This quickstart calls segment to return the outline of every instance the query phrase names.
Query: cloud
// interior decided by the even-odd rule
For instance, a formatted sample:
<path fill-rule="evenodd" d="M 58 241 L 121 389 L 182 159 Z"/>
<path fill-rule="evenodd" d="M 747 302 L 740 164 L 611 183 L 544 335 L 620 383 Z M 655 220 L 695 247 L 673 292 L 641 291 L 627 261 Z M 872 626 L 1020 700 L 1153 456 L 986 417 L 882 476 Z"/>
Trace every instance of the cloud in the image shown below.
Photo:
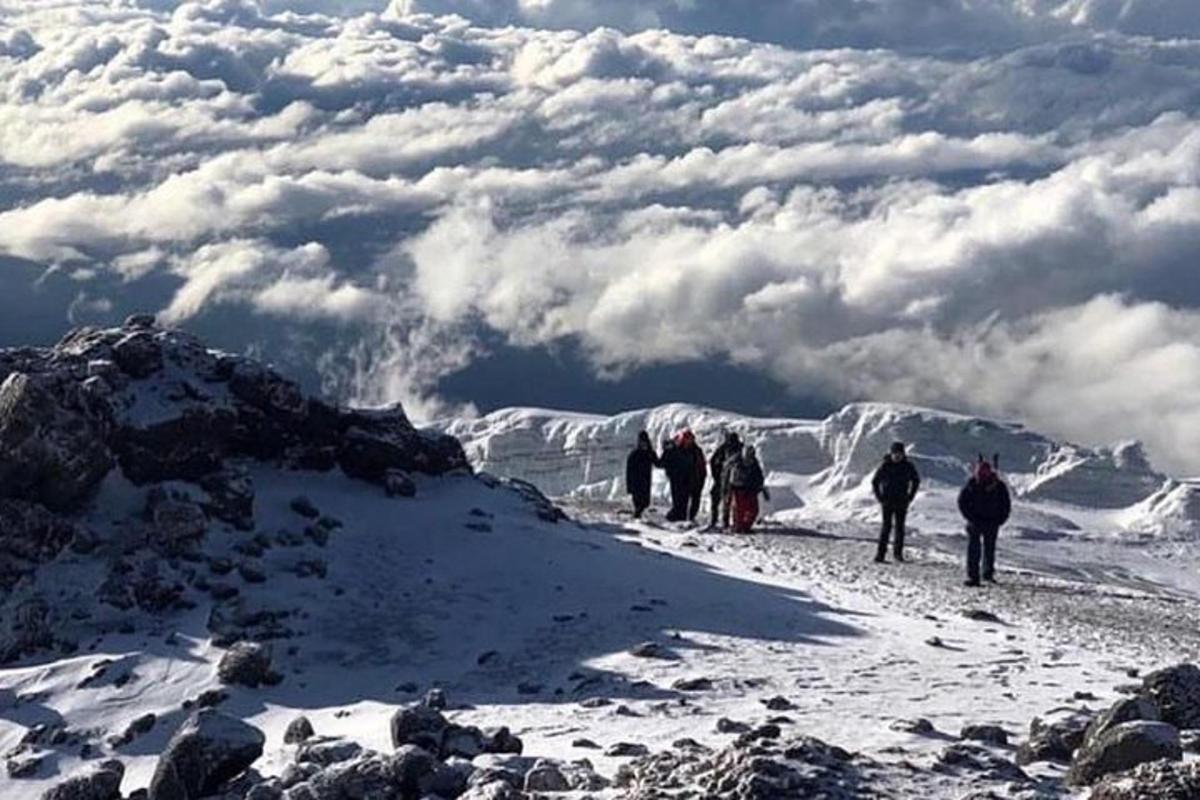
<path fill-rule="evenodd" d="M 445 376 L 486 357 L 491 342 L 530 349 L 579 348 L 596 374 L 617 377 L 648 365 L 727 361 L 775 377 L 801 396 L 914 401 L 1014 416 L 1090 442 L 1142 435 L 1163 464 L 1193 470 L 1200 365 L 1194 351 L 1200 294 L 1192 263 L 1200 241 L 1200 127 L 1195 110 L 1200 67 L 1199 14 L 1169 0 L 943 0 L 763 0 L 750 7 L 711 0 L 627 2 L 417 0 L 331 4 L 293 0 L 0 3 L 0 255 L 30 260 L 70 280 L 70 305 L 47 310 L 75 320 L 116 317 L 149 296 L 169 321 L 201 327 L 317 368 L 329 393 L 373 405 L 402 400 L 419 416 L 455 412 L 437 397 Z"/>

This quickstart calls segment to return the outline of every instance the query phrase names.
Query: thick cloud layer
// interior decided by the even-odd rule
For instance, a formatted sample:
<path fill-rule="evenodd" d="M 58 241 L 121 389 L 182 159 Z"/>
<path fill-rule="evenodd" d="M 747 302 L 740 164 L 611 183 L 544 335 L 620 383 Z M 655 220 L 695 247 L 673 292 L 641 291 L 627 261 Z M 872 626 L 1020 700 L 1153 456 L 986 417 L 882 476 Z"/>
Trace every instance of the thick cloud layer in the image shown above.
<path fill-rule="evenodd" d="M 439 413 L 438 383 L 501 341 L 514 348 L 577 348 L 595 374 L 617 376 L 651 365 L 725 361 L 771 377 L 802 396 L 923 402 L 1015 417 L 1089 443 L 1141 436 L 1166 468 L 1200 469 L 1200 285 L 1193 266 L 1200 239 L 1200 39 L 1200 12 L 1172 0 L 921 0 L 769 0 L 748 5 L 709 0 L 644 2 L 401 0 L 391 3 L 221 0 L 28 3 L 0 0 L 0 281 L 12 296 L 40 268 L 47 315 L 97 321 L 150 302 L 170 321 L 219 330 L 277 358 L 316 363 L 329 391 L 375 404 L 403 399 L 424 414 Z"/>

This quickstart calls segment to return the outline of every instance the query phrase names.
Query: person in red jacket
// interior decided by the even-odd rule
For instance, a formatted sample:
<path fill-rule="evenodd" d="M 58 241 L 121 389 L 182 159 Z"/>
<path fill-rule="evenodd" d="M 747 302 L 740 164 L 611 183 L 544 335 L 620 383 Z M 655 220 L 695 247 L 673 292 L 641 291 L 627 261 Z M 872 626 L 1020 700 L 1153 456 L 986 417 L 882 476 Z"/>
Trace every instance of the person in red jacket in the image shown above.
<path fill-rule="evenodd" d="M 761 493 L 765 499 L 770 500 L 762 467 L 758 459 L 756 449 L 752 446 L 746 446 L 740 455 L 726 463 L 726 491 L 731 497 L 733 528 L 734 533 L 750 533 L 759 515 L 758 497 Z"/>

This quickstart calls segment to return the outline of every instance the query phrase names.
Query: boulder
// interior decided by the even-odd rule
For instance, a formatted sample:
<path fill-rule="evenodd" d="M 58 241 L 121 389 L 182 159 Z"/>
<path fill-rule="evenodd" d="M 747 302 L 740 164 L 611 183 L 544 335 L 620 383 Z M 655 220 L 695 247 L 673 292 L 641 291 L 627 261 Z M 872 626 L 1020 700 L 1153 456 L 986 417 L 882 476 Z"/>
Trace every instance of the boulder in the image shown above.
<path fill-rule="evenodd" d="M 1083 743 L 1093 742 L 1109 730 L 1116 726 L 1128 722 L 1139 721 L 1162 722 L 1157 706 L 1142 696 L 1133 696 L 1120 699 L 1107 710 L 1094 719 L 1088 726 L 1085 733 Z"/>
<path fill-rule="evenodd" d="M 1200 728 L 1200 668 L 1193 664 L 1182 664 L 1147 674 L 1143 680 L 1141 695 L 1152 702 L 1158 709 L 1162 721 L 1181 729 Z"/>
<path fill-rule="evenodd" d="M 315 732 L 309 719 L 305 716 L 301 715 L 291 721 L 287 727 L 284 734 L 284 742 L 287 744 L 296 744 L 304 742 L 314 736 Z"/>
<path fill-rule="evenodd" d="M 1140 765 L 1133 770 L 1105 777 L 1096 786 L 1090 796 L 1090 800 L 1194 800 L 1200 796 L 1200 762 L 1193 761 L 1185 763 L 1163 760 Z"/>
<path fill-rule="evenodd" d="M 262 732 L 242 721 L 214 710 L 203 710 L 190 717 L 173 737 L 160 757 L 149 788 L 148 800 L 197 800 L 217 793 L 223 785 L 240 775 L 262 755 L 265 739 Z"/>
<path fill-rule="evenodd" d="M 13 372 L 0 385 L 0 494 L 6 497 L 31 500 L 52 510 L 71 511 L 88 499 L 112 467 L 113 459 L 106 443 L 107 423 L 103 410 L 95 407 L 79 386 L 49 377 Z"/>
<path fill-rule="evenodd" d="M 39 565 L 53 560 L 79 535 L 80 530 L 73 522 L 49 511 L 42 506 L 25 500 L 0 499 L 0 591 L 10 591 L 22 577 L 32 572 Z"/>
<path fill-rule="evenodd" d="M 43 794 L 41 800 L 121 800 L 120 785 L 124 775 L 124 765 L 117 759 L 105 761 L 94 767 L 71 777 L 49 789 Z"/>
<path fill-rule="evenodd" d="M 296 754 L 296 762 L 301 764 L 310 763 L 326 766 L 350 761 L 360 756 L 363 752 L 363 748 L 355 742 L 338 738 L 325 738 L 321 739 L 310 739 L 302 744 Z"/>
<path fill-rule="evenodd" d="M 242 531 L 252 531 L 255 523 L 254 510 L 255 493 L 252 478 L 244 469 L 227 468 L 201 478 L 200 486 L 207 493 L 208 499 L 200 504 L 211 517 L 227 523 Z"/>
<path fill-rule="evenodd" d="M 421 704 L 415 704 L 398 709 L 390 721 L 391 739 L 394 747 L 399 748 L 406 745 L 412 745 L 433 753 L 441 752 L 443 741 L 450 724 L 440 712 Z"/>
<path fill-rule="evenodd" d="M 36 595 L 23 598 L 10 598 L 0 609 L 0 664 L 8 663 L 20 657 L 53 647 L 55 643 L 55 633 L 58 623 L 53 610 L 43 597 Z"/>
<path fill-rule="evenodd" d="M 491 754 L 504 754 L 521 755 L 524 749 L 523 741 L 506 727 L 485 730 L 484 752 Z"/>
<path fill-rule="evenodd" d="M 1133 721 L 1115 725 L 1093 739 L 1087 740 L 1076 753 L 1066 778 L 1069 785 L 1090 785 L 1106 775 L 1131 769 L 1141 764 L 1162 759 L 1177 761 L 1183 757 L 1178 729 L 1161 722 Z"/>
<path fill-rule="evenodd" d="M 222 657 L 218 665 L 218 676 L 222 683 L 253 688 L 274 682 L 270 649 L 264 645 L 254 642 L 236 642 Z"/>

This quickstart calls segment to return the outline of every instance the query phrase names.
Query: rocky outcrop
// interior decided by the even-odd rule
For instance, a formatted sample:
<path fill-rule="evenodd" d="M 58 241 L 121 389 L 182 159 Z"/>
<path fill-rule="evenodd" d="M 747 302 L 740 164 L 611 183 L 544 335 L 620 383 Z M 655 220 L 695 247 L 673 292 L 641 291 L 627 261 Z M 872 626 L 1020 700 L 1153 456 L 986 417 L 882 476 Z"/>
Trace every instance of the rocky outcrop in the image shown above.
<path fill-rule="evenodd" d="M 217 793 L 223 785 L 240 775 L 262 755 L 265 739 L 261 731 L 235 718 L 214 710 L 203 710 L 189 718 L 170 741 L 160 757 L 149 789 L 148 800 L 197 800 Z"/>
<path fill-rule="evenodd" d="M 254 642 L 238 642 L 231 646 L 223 656 L 218 664 L 218 677 L 224 684 L 242 686 L 250 688 L 277 683 L 278 679 L 272 669 L 271 651 L 267 646 Z"/>
<path fill-rule="evenodd" d="M 1094 713 L 1076 709 L 1057 709 L 1041 717 L 1036 718 L 1031 722 L 1029 737 L 1017 748 L 1016 763 L 1022 765 L 1043 762 L 1069 763 L 1075 751 L 1082 745 L 1086 730 L 1095 717 Z"/>

